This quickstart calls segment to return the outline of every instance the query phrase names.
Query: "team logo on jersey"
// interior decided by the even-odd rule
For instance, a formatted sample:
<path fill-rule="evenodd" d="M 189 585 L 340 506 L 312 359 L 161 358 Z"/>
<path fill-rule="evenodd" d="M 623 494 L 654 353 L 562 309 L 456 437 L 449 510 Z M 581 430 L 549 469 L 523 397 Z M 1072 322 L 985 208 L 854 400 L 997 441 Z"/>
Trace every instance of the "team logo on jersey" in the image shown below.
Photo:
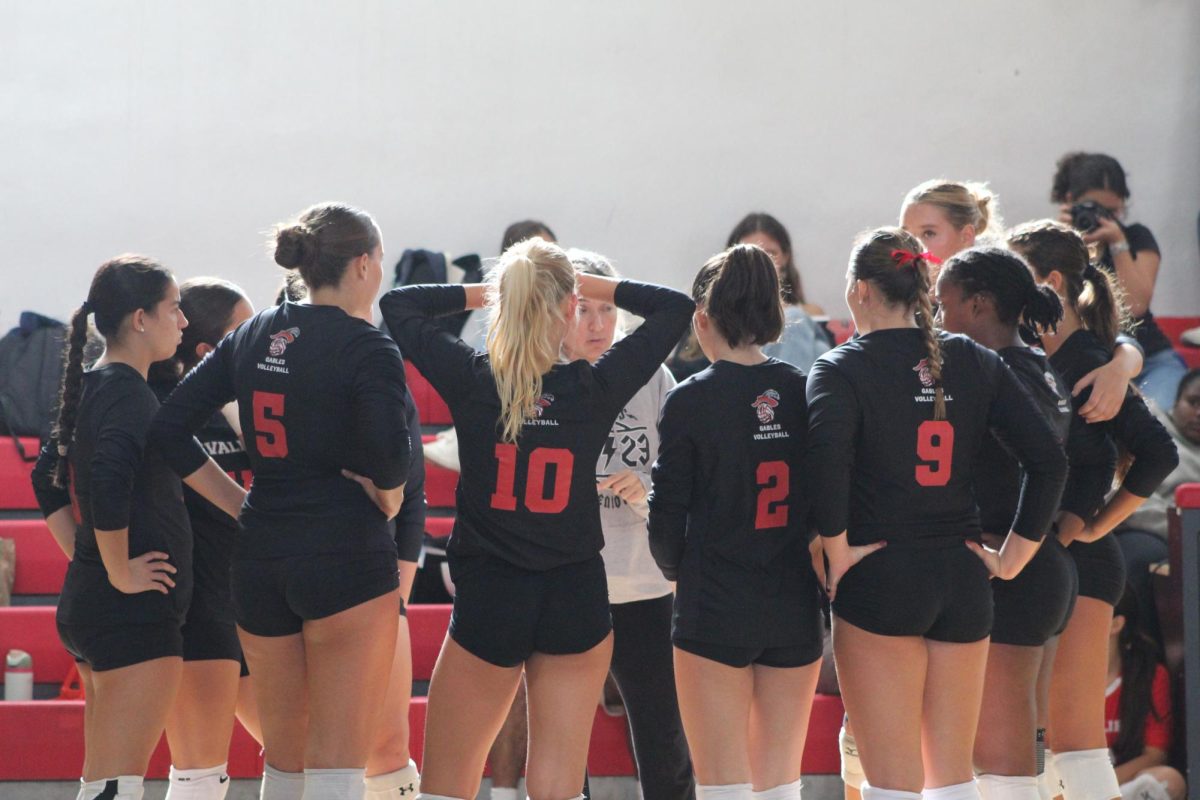
<path fill-rule="evenodd" d="M 758 396 L 752 404 L 752 407 L 756 410 L 758 419 L 761 424 L 766 424 L 772 422 L 775 416 L 775 408 L 780 404 L 780 395 L 775 389 L 768 389 Z"/>
<path fill-rule="evenodd" d="M 914 372 L 917 372 L 921 383 L 925 387 L 933 387 L 935 383 L 931 373 L 930 367 L 928 362 L 928 358 L 922 358 L 913 369 Z"/>
<path fill-rule="evenodd" d="M 544 411 L 550 407 L 555 398 L 553 394 L 546 393 L 534 401 L 533 411 L 536 417 L 541 418 Z"/>
<path fill-rule="evenodd" d="M 270 335 L 271 342 L 269 348 L 269 355 L 275 357 L 280 357 L 284 355 L 287 345 L 295 341 L 299 337 L 300 332 L 298 327 L 292 327 Z"/>

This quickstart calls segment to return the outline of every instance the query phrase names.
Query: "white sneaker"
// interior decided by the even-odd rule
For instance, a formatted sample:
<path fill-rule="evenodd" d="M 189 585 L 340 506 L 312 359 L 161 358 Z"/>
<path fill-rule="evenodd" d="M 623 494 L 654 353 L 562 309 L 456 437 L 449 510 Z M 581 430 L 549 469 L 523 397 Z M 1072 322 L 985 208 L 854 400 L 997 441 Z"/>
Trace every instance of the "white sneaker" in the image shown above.
<path fill-rule="evenodd" d="M 461 472 L 458 452 L 457 435 L 455 428 L 449 428 L 438 433 L 433 441 L 423 444 L 424 456 L 427 461 L 437 466 L 457 472 Z"/>
<path fill-rule="evenodd" d="M 1187 346 L 1200 348 L 1200 327 L 1187 330 L 1180 335 L 1180 341 Z"/>

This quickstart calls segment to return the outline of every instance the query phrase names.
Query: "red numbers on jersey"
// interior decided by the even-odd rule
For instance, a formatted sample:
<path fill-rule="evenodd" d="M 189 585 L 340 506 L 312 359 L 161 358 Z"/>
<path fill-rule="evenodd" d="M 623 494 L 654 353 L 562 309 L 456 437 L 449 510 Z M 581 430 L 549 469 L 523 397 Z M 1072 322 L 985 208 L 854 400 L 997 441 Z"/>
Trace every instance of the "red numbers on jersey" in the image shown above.
<path fill-rule="evenodd" d="M 288 453 L 286 431 L 281 420 L 284 413 L 285 398 L 283 394 L 259 391 L 255 391 L 252 396 L 256 446 L 261 456 L 267 458 L 284 458 Z"/>
<path fill-rule="evenodd" d="M 548 514 L 562 512 L 566 507 L 569 499 L 574 457 L 572 451 L 562 448 L 552 448 L 538 447 L 529 452 L 524 501 L 525 508 L 531 512 Z M 516 444 L 498 443 L 495 447 L 495 456 L 498 462 L 496 490 L 491 499 L 491 507 L 500 510 L 517 511 L 517 498 L 515 492 L 516 468 L 518 453 Z M 548 498 L 546 484 L 549 467 L 554 467 L 554 484 Z"/>
<path fill-rule="evenodd" d="M 778 528 L 786 526 L 788 521 L 788 506 L 786 502 L 790 487 L 790 469 L 786 461 L 762 461 L 756 469 L 756 483 L 759 488 L 755 522 L 755 530 Z"/>
<path fill-rule="evenodd" d="M 915 476 L 919 485 L 929 487 L 946 486 L 950 480 L 952 472 L 952 461 L 954 438 L 954 429 L 950 422 L 945 420 L 924 421 L 917 429 L 917 441 L 916 450 L 918 458 L 931 464 L 918 464 L 915 469 Z"/>

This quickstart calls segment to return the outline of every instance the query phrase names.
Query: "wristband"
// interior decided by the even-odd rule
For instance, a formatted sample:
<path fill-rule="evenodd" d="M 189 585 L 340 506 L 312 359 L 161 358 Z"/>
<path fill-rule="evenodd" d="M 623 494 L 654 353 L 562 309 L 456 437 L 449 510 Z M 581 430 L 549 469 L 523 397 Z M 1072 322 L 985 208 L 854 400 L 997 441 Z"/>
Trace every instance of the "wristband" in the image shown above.
<path fill-rule="evenodd" d="M 1108 250 L 1110 255 L 1114 257 L 1122 253 L 1129 253 L 1131 250 L 1130 246 L 1127 240 L 1123 239 L 1117 242 L 1108 244 Z"/>

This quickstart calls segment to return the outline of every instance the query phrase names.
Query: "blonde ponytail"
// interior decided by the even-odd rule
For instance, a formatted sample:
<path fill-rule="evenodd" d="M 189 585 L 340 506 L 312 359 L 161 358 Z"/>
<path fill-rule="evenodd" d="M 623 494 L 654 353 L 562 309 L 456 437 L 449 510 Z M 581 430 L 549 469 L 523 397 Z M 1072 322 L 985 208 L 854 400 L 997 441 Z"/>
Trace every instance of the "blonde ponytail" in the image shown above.
<path fill-rule="evenodd" d="M 490 312 L 486 342 L 492 372 L 501 406 L 499 434 L 502 441 L 515 444 L 526 419 L 535 415 L 536 404 L 542 395 L 542 378 L 558 360 L 566 325 L 561 306 L 564 299 L 575 291 L 575 272 L 565 252 L 555 244 L 534 237 L 509 247 L 490 276 L 487 302 Z"/>
<path fill-rule="evenodd" d="M 922 183 L 910 191 L 902 204 L 901 217 L 909 206 L 917 204 L 926 204 L 935 206 L 942 210 L 950 224 L 957 230 L 972 224 L 977 238 L 998 244 L 1002 241 L 1004 226 L 997 207 L 998 203 L 996 196 L 985 183 L 948 181 L 944 179 L 936 179 Z"/>

